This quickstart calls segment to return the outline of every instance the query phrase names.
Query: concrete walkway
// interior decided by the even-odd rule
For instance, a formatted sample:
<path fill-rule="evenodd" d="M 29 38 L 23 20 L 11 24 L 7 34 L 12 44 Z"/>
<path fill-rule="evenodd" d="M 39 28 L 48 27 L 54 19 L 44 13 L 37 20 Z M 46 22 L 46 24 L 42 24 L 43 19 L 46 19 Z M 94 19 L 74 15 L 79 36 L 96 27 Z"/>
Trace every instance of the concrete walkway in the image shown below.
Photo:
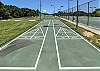
<path fill-rule="evenodd" d="M 100 29 L 89 26 L 85 25 L 81 23 L 79 23 L 79 27 L 81 27 L 94 33 L 100 35 Z M 73 22 L 64 18 L 60 18 L 63 20 L 67 21 L 71 23 L 76 24 L 76 22 Z"/>

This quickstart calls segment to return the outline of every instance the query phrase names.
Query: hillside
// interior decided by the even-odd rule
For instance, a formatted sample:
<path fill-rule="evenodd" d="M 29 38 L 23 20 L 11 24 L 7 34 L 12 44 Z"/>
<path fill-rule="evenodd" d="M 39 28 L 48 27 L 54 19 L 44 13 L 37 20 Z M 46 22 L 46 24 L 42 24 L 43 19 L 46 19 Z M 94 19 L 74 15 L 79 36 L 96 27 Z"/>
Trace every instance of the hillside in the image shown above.
<path fill-rule="evenodd" d="M 96 17 L 100 17 L 100 8 L 96 9 L 93 13 Z"/>
<path fill-rule="evenodd" d="M 20 8 L 16 6 L 10 5 L 4 5 L 1 1 L 0 3 L 0 19 L 4 19 L 13 18 L 25 17 L 30 16 L 38 16 L 39 14 L 39 10 L 34 10 L 27 8 Z"/>

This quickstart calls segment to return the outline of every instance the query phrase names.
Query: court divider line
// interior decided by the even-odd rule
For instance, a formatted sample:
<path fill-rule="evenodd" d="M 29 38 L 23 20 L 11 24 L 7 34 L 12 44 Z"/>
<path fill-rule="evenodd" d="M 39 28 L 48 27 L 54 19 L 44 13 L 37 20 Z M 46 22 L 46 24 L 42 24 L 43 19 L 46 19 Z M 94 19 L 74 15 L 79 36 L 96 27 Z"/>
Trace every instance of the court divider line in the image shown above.
<path fill-rule="evenodd" d="M 35 69 L 36 69 L 41 55 L 44 44 L 46 37 L 48 31 L 48 27 L 47 27 L 45 35 L 40 49 L 39 54 L 36 61 L 35 65 Z M 49 23 L 48 25 L 50 25 L 50 20 Z"/>
<path fill-rule="evenodd" d="M 40 31 L 41 29 L 43 35 L 44 37 L 44 33 L 41 27 L 40 26 Z"/>
<path fill-rule="evenodd" d="M 57 54 L 58 66 L 60 70 L 61 68 L 61 66 L 59 54 L 58 46 L 56 37 L 54 24 L 53 20 L 52 19 L 53 27 L 54 35 L 55 39 L 56 49 Z"/>
<path fill-rule="evenodd" d="M 41 22 L 37 24 L 33 27 L 28 30 L 20 35 L 14 39 L 10 41 L 6 44 L 4 46 L 0 47 L 0 51 L 4 49 L 11 43 L 20 37 L 28 32 L 32 29 L 34 28 L 43 22 L 45 21 L 41 21 Z"/>

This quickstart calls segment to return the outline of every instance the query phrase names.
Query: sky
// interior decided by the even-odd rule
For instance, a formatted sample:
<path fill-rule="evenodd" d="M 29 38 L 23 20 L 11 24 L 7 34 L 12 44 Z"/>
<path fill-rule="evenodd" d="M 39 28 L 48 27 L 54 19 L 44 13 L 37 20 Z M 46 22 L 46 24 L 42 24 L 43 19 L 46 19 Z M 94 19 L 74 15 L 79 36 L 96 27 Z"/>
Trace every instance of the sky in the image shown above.
<path fill-rule="evenodd" d="M 56 12 L 60 10 L 58 9 L 64 10 L 68 9 L 68 0 L 41 0 L 42 3 L 42 12 L 53 13 L 54 12 L 54 8 L 55 6 L 55 10 Z M 5 4 L 10 5 L 15 5 L 21 8 L 27 8 L 36 9 L 34 10 L 39 9 L 39 7 L 40 1 L 39 3 L 40 0 L 0 0 L 2 2 Z M 76 7 L 76 0 L 70 0 L 70 8 L 74 7 L 75 5 Z M 92 0 L 79 0 L 79 4 L 82 4 L 90 1 Z M 96 2 L 96 6 L 100 6 L 100 1 L 100 0 L 96 0 L 99 1 L 99 2 Z M 63 6 L 62 8 L 60 7 Z M 85 11 L 85 6 L 84 9 Z M 91 4 L 92 6 L 92 3 Z M 52 5 L 54 6 L 51 6 Z"/>

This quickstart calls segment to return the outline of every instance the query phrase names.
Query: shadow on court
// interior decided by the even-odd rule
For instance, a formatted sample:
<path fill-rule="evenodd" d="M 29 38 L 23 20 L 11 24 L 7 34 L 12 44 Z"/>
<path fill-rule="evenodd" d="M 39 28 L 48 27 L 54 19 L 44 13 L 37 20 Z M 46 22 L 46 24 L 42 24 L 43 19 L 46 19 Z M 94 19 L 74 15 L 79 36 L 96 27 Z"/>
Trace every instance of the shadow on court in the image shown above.
<path fill-rule="evenodd" d="M 7 55 L 13 52 L 14 51 L 22 48 L 32 44 L 33 43 L 29 40 L 20 39 L 16 40 L 9 45 L 8 44 L 7 48 L 1 51 L 0 52 L 0 57 L 6 56 Z"/>
<path fill-rule="evenodd" d="M 54 27 L 62 27 L 64 28 L 66 27 L 62 26 L 57 25 L 59 26 L 55 25 Z M 52 27 L 54 26 L 43 25 L 45 26 L 42 27 Z"/>

